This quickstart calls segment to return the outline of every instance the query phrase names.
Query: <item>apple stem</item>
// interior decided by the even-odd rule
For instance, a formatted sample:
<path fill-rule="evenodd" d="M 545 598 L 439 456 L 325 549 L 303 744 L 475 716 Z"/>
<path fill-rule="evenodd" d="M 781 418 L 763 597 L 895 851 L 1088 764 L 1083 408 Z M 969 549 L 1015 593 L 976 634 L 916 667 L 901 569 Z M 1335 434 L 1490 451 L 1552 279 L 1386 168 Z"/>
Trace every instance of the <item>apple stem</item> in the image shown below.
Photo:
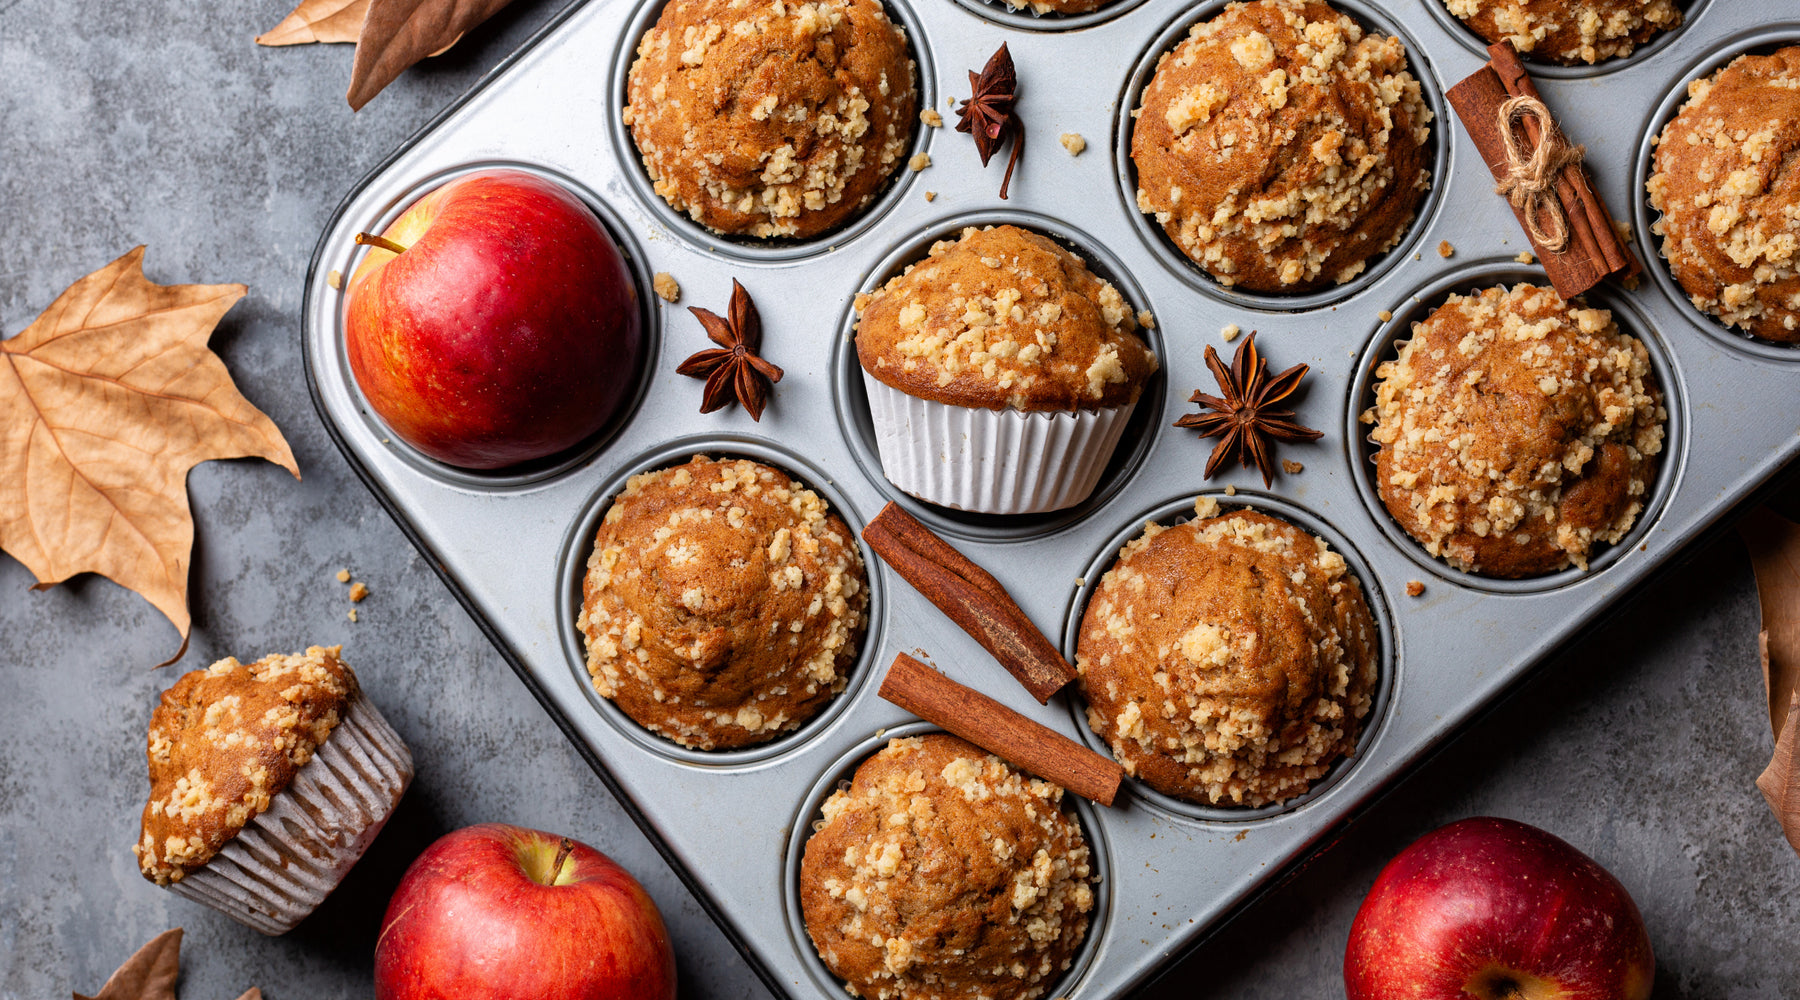
<path fill-rule="evenodd" d="M 575 845 L 573 841 L 567 837 L 563 837 L 553 863 L 549 885 L 556 885 L 562 868 Z"/>
<path fill-rule="evenodd" d="M 407 251 L 407 247 L 382 236 L 365 233 L 357 233 L 354 238 L 355 244 L 374 246 L 398 254 L 402 254 Z"/>

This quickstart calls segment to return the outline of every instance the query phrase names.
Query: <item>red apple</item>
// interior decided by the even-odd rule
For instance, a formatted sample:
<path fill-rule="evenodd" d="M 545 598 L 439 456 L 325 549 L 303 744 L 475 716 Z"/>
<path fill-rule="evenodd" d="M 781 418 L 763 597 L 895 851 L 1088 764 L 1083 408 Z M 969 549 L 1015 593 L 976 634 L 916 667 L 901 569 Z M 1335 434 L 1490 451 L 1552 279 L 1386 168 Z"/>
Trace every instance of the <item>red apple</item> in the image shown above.
<path fill-rule="evenodd" d="M 546 179 L 517 170 L 490 170 L 458 178 L 426 194 L 378 237 L 358 236 L 372 246 L 349 283 L 345 336 L 351 370 L 366 399 L 395 435 L 435 459 L 464 468 L 493 469 L 555 454 L 600 430 L 630 394 L 644 348 L 639 292 L 620 251 L 596 216 L 578 197 Z"/>
<path fill-rule="evenodd" d="M 1394 858 L 1379 875 L 1354 920 L 1345 957 L 1344 975 L 1348 1000 L 1631 1000 L 1647 1000 L 1651 993 L 1655 964 L 1644 922 L 1627 891 L 1610 873 L 1566 842 L 1538 828 L 1507 819 L 1485 817 L 1462 820 L 1425 835 Z"/>
<path fill-rule="evenodd" d="M 374 996 L 379 1000 L 675 1000 L 676 972 L 669 939 L 657 907 L 639 883 L 608 857 L 586 845 L 553 834 L 504 824 L 484 824 L 457 830 L 436 841 L 408 868 L 388 906 L 376 947 Z"/>

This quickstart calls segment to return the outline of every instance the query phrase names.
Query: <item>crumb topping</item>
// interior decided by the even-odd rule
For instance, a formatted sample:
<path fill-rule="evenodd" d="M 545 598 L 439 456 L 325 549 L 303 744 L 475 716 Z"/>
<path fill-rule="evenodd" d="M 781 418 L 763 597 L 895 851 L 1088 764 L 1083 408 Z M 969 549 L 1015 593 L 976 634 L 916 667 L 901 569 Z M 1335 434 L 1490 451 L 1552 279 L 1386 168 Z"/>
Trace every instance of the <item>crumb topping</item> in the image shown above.
<path fill-rule="evenodd" d="M 339 659 L 340 647 L 311 647 L 304 654 L 267 656 L 247 666 L 230 657 L 185 675 L 163 694 L 151 717 L 146 749 L 151 790 L 134 853 L 144 876 L 162 886 L 176 881 L 205 864 L 288 785 L 335 728 L 358 686 L 352 670 Z"/>
<path fill-rule="evenodd" d="M 1160 58 L 1132 127 L 1132 157 L 1139 173 L 1138 208 L 1156 219 L 1183 252 L 1222 284 L 1262 292 L 1301 292 L 1349 280 L 1362 272 L 1371 258 L 1399 243 L 1431 181 L 1426 155 L 1431 117 L 1399 39 L 1365 32 L 1355 20 L 1316 0 L 1257 0 L 1234 4 L 1192 28 L 1185 40 Z"/>
<path fill-rule="evenodd" d="M 864 566 L 852 533 L 821 497 L 782 471 L 748 460 L 695 457 L 686 464 L 633 476 L 605 514 L 589 559 L 577 625 L 586 639 L 587 667 L 595 689 L 642 725 L 686 747 L 721 749 L 761 743 L 802 725 L 843 689 L 866 624 L 867 588 Z"/>
<path fill-rule="evenodd" d="M 1490 44 L 1508 40 L 1520 52 L 1560 64 L 1592 63 L 1627 55 L 1658 32 L 1675 28 L 1683 18 L 1673 0 L 1445 0 L 1449 11 Z"/>
<path fill-rule="evenodd" d="M 877 0 L 672 0 L 641 40 L 627 80 L 628 102 L 622 113 L 658 195 L 711 230 L 752 236 L 806 238 L 834 227 L 871 201 L 902 159 L 910 141 L 917 106 L 916 75 L 904 34 Z"/>
<path fill-rule="evenodd" d="M 1585 569 L 1595 548 L 1621 539 L 1638 518 L 1663 444 L 1666 414 L 1643 343 L 1621 332 L 1607 310 L 1571 305 L 1550 289 L 1523 284 L 1452 297 L 1418 324 L 1395 358 L 1377 367 L 1376 405 L 1362 417 L 1374 426 L 1379 491 L 1388 510 L 1427 551 L 1464 570 L 1502 577 L 1531 576 L 1575 565 Z"/>
<path fill-rule="evenodd" d="M 1800 124 L 1800 47 L 1789 47 L 1766 56 L 1743 55 L 1713 76 L 1689 83 L 1689 99 L 1660 135 L 1647 188 L 1652 206 L 1662 215 L 1652 226 L 1675 277 L 1696 307 L 1757 336 L 1781 342 L 1800 342 Z"/>
<path fill-rule="evenodd" d="M 1066 968 L 1085 934 L 1094 900 L 1089 852 L 1079 826 L 1061 807 L 1062 788 L 1024 775 L 997 758 L 947 733 L 891 741 L 859 767 L 851 784 L 830 796 L 804 854 L 801 873 L 802 907 L 808 932 L 823 961 L 855 997 L 877 1000 L 1036 1000 Z"/>
<path fill-rule="evenodd" d="M 1199 498 L 1195 519 L 1171 528 L 1151 523 L 1125 547 L 1094 593 L 1083 616 L 1076 657 L 1089 725 L 1106 740 L 1127 772 L 1165 793 L 1207 804 L 1256 806 L 1283 801 L 1302 793 L 1340 758 L 1354 753 L 1361 722 L 1371 707 L 1376 681 L 1376 628 L 1360 587 L 1341 556 L 1323 540 L 1288 522 L 1246 509 L 1220 515 L 1217 500 Z"/>
<path fill-rule="evenodd" d="M 1132 308 L 1113 285 L 1093 274 L 1081 258 L 1042 235 L 1009 225 L 965 229 L 957 240 L 941 240 L 918 262 L 874 292 L 857 296 L 856 344 L 863 369 L 886 384 L 912 395 L 958 406 L 1029 411 L 1090 409 L 1132 404 L 1157 366 L 1157 359 L 1136 333 L 1140 325 Z"/>

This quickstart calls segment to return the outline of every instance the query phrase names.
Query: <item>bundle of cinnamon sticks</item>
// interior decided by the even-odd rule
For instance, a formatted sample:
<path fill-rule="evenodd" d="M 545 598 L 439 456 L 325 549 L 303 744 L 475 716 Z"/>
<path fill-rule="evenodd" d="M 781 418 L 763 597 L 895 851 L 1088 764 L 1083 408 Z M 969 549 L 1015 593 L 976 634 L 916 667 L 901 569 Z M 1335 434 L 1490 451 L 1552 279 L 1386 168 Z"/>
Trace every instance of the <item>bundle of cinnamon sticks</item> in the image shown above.
<path fill-rule="evenodd" d="M 1546 211 L 1559 212 L 1567 233 L 1566 246 L 1546 246 L 1532 234 L 1544 226 L 1529 215 L 1531 203 L 1515 196 L 1512 208 L 1558 294 L 1571 300 L 1613 274 L 1626 278 L 1636 275 L 1642 267 L 1616 226 L 1604 202 L 1595 191 L 1578 155 L 1545 178 Z M 1446 95 L 1498 182 L 1514 188 L 1524 173 L 1517 150 L 1540 150 L 1545 142 L 1561 142 L 1560 131 L 1536 115 L 1510 115 L 1503 107 L 1513 98 L 1526 98 L 1542 107 L 1540 94 L 1510 41 L 1489 46 L 1490 63 L 1451 88 Z M 1506 131 L 1519 130 L 1509 144 Z"/>

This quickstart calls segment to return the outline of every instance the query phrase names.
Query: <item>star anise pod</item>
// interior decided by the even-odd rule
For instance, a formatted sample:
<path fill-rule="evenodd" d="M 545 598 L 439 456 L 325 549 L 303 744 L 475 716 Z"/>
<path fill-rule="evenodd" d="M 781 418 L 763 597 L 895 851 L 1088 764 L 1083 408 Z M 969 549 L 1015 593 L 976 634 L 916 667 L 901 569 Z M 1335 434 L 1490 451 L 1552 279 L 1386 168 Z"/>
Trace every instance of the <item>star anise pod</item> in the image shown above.
<path fill-rule="evenodd" d="M 759 421 L 773 383 L 780 381 L 784 374 L 781 368 L 759 357 L 762 329 L 758 311 L 744 287 L 734 278 L 729 320 L 701 307 L 689 307 L 705 328 L 709 339 L 721 346 L 693 354 L 677 368 L 677 374 L 706 379 L 701 413 L 709 413 L 735 402 L 740 403 L 754 420 Z"/>
<path fill-rule="evenodd" d="M 1015 66 L 1004 42 L 989 60 L 981 73 L 969 72 L 972 96 L 960 104 L 957 131 L 973 135 L 984 168 L 1010 132 L 1015 139 L 999 195 L 1005 200 L 1013 171 L 1021 155 L 1025 139 L 1024 125 L 1013 111 L 1017 88 Z"/>
<path fill-rule="evenodd" d="M 1230 369 L 1225 367 L 1213 346 L 1207 346 L 1204 357 L 1220 386 L 1223 398 L 1196 391 L 1188 401 L 1201 404 L 1205 411 L 1180 418 L 1174 426 L 1197 429 L 1203 437 L 1221 437 L 1209 459 L 1202 476 L 1209 479 L 1234 452 L 1240 467 L 1256 467 L 1261 473 L 1266 487 L 1271 484 L 1274 462 L 1271 438 L 1286 441 L 1317 440 L 1324 433 L 1295 423 L 1293 410 L 1275 409 L 1274 405 L 1294 392 L 1310 368 L 1302 363 L 1269 378 L 1267 361 L 1255 347 L 1255 332 L 1250 333 L 1236 351 Z"/>

